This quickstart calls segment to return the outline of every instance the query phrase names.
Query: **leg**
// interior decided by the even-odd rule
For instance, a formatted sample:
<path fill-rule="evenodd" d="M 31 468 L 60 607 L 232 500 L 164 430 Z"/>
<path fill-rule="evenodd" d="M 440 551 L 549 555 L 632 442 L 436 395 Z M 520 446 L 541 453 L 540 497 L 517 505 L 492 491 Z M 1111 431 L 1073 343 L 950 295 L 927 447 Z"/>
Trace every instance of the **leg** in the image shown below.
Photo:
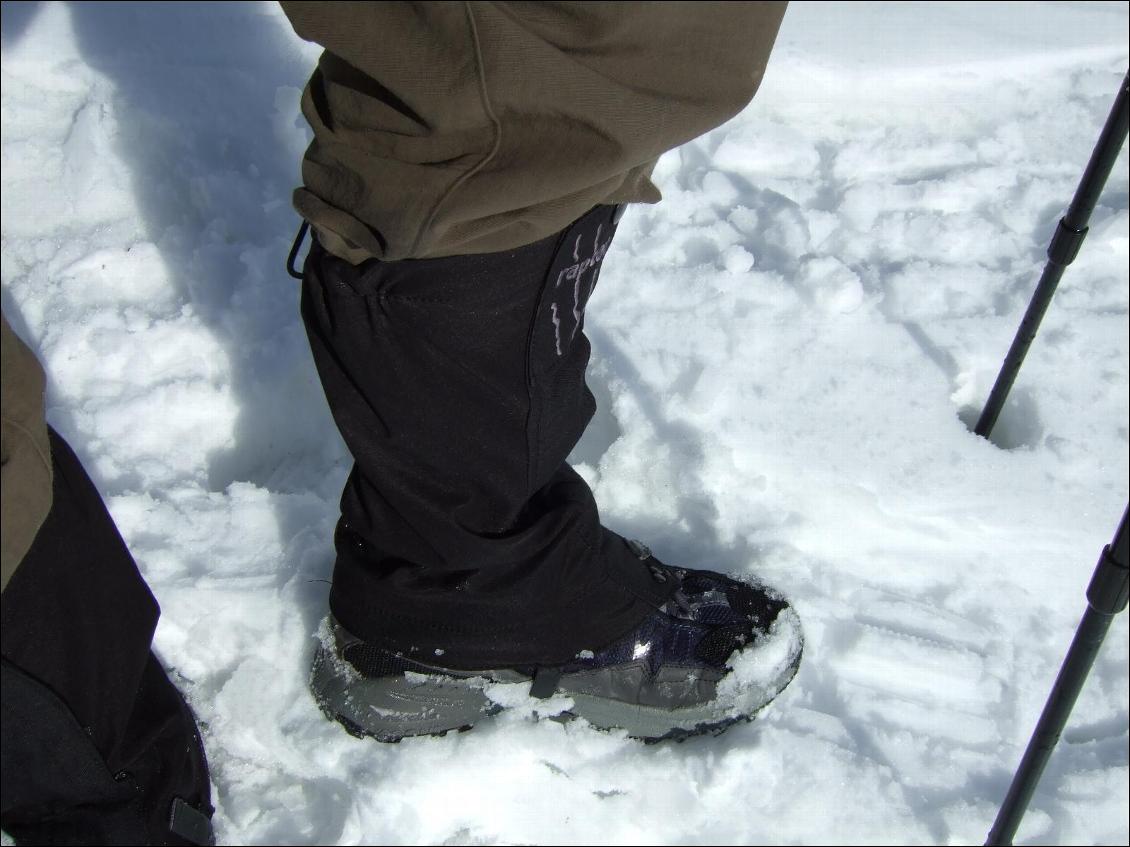
<path fill-rule="evenodd" d="M 583 377 L 588 356 L 582 314 L 616 222 L 611 208 L 660 198 L 648 176 L 658 156 L 733 116 L 757 90 L 784 4 L 546 4 L 521 8 L 474 4 L 334 6 L 285 1 L 283 7 L 300 35 L 327 46 L 302 101 L 314 133 L 294 202 L 319 238 L 304 270 L 303 313 L 326 395 L 356 464 L 343 496 L 331 606 L 335 620 L 315 663 L 314 690 L 326 711 L 361 732 L 389 739 L 470 724 L 487 705 L 444 681 L 488 668 L 491 678 L 530 681 L 540 694 L 559 686 L 588 702 L 577 710 L 600 726 L 624 726 L 646 738 L 691 731 L 751 714 L 791 678 L 799 658 L 799 630 L 789 629 L 776 675 L 723 705 L 715 685 L 728 673 L 727 659 L 765 645 L 786 604 L 764 591 L 714 574 L 668 568 L 601 526 L 590 490 L 564 462 L 594 411 Z"/>
<path fill-rule="evenodd" d="M 33 357 L 4 324 L 4 441 L 5 557 L 13 562 L 0 601 L 3 634 L 0 767 L 0 823 L 19 843 L 170 844 L 209 843 L 211 838 L 209 788 L 206 763 L 193 716 L 149 648 L 160 611 L 94 487 L 66 442 L 45 426 L 42 417 L 42 373 Z M 38 502 L 46 508 L 27 533 L 8 533 L 8 519 L 25 517 Z M 43 428 L 44 445 L 19 436 Z M 9 416 L 20 410 L 32 411 L 17 421 Z M 46 473 L 28 473 L 42 462 Z M 24 539 L 18 551 L 11 548 L 16 538 Z M 11 396 L 20 385 L 29 389 Z"/>

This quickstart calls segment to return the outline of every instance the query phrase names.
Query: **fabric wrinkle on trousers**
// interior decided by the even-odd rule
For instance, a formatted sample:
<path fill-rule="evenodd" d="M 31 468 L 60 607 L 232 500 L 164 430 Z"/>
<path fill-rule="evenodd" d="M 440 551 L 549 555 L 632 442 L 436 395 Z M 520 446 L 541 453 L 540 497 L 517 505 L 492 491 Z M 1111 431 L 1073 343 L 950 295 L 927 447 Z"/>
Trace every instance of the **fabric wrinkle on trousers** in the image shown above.
<path fill-rule="evenodd" d="M 603 529 L 590 488 L 565 461 L 596 408 L 584 378 L 591 348 L 583 331 L 584 311 L 615 229 L 615 207 L 599 206 L 558 234 L 518 249 L 492 254 L 352 265 L 315 245 L 306 263 L 301 308 L 329 404 L 355 463 L 342 497 L 330 610 L 355 635 L 407 653 L 439 655 L 446 666 L 468 667 L 567 661 L 583 649 L 599 648 L 633 628 L 664 595 L 621 539 Z"/>

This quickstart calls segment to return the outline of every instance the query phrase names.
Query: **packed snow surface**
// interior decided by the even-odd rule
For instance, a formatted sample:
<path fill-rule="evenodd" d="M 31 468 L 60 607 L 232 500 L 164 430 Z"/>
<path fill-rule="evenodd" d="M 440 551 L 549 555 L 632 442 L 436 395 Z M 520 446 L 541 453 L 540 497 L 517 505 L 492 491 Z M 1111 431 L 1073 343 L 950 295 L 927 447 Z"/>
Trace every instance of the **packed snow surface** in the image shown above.
<path fill-rule="evenodd" d="M 337 497 L 351 463 L 325 405 L 297 313 L 298 288 L 282 267 L 298 222 L 288 203 L 308 136 L 297 103 L 319 49 L 296 39 L 275 4 L 3 4 L 2 276 L 4 313 L 47 365 L 49 418 L 88 466 L 163 609 L 155 646 L 201 718 L 212 766 L 220 843 L 779 843 L 982 844 L 1080 617 L 1092 568 L 1120 519 L 1128 494 L 1128 154 L 1117 162 L 1079 259 L 1067 272 L 991 443 L 970 433 L 1038 277 L 1055 223 L 1071 198 L 1128 63 L 1126 3 L 793 3 L 758 98 L 731 122 L 663 157 L 655 173 L 665 201 L 629 210 L 606 262 L 586 323 L 594 348 L 590 382 L 601 408 L 573 458 L 595 490 L 607 525 L 646 542 L 664 562 L 756 575 L 791 598 L 805 628 L 805 659 L 794 682 L 758 720 L 717 737 L 650 746 L 576 722 L 537 721 L 522 703 L 469 733 L 386 745 L 352 738 L 322 717 L 305 685 L 328 592 Z M 1119 615 L 1019 832 L 1018 843 L 1128 843 L 1128 626 Z"/>

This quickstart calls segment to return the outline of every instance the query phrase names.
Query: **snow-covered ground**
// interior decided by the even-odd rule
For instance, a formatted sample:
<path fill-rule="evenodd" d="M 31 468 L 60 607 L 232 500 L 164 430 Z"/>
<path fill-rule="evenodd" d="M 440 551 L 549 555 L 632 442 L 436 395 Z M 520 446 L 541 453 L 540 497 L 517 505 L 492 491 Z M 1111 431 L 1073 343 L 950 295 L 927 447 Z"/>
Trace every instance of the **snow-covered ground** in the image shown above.
<path fill-rule="evenodd" d="M 673 562 L 759 574 L 791 596 L 807 630 L 806 659 L 795 682 L 759 720 L 718 737 L 652 747 L 575 723 L 538 722 L 521 706 L 463 735 L 386 745 L 354 739 L 323 719 L 304 686 L 332 569 L 331 529 L 349 460 L 325 407 L 283 264 L 298 222 L 288 204 L 307 137 L 296 103 L 319 50 L 296 39 L 275 4 L 17 4 L 3 3 L 2 277 L 4 311 L 49 369 L 49 417 L 86 463 L 164 610 L 156 644 L 205 724 L 221 843 L 982 843 L 1081 614 L 1092 567 L 1120 518 L 1128 496 L 1128 182 L 1125 150 L 1101 200 L 1080 259 L 1069 269 L 991 444 L 969 433 L 1037 279 L 1049 235 L 1071 196 L 1127 66 L 1127 3 L 792 4 L 759 98 L 732 122 L 664 157 L 656 173 L 665 201 L 627 213 L 589 310 L 593 388 L 602 407 L 574 457 L 596 491 L 606 522 Z M 1018 843 L 1128 843 L 1128 624 L 1120 615 L 1020 831 Z"/>

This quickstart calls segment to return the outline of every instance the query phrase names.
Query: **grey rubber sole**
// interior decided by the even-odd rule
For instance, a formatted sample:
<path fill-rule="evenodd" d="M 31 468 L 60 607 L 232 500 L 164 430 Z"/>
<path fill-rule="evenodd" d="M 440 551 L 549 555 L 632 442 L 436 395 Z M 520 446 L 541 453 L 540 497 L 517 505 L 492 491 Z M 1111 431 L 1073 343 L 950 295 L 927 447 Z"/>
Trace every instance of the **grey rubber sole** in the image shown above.
<path fill-rule="evenodd" d="M 739 722 L 748 721 L 777 696 L 793 678 L 799 665 L 803 641 L 795 614 L 786 622 L 788 630 L 758 652 L 756 645 L 739 658 L 732 673 L 709 678 L 699 669 L 697 677 L 679 669 L 663 669 L 658 678 L 646 679 L 643 669 L 627 668 L 563 675 L 553 696 L 570 697 L 573 706 L 553 719 L 583 718 L 596 728 L 626 730 L 629 736 L 649 742 L 718 733 Z M 409 673 L 379 677 L 365 677 L 340 656 L 341 643 L 327 645 L 327 637 L 316 651 L 310 686 L 322 711 L 355 735 L 390 742 L 421 735 L 442 735 L 453 730 L 464 731 L 503 709 L 486 694 L 488 685 L 497 683 L 528 687 L 532 679 L 514 671 L 457 672 L 445 669 L 430 673 Z M 655 705 L 628 701 L 650 699 Z M 675 705 L 697 699 L 692 705 Z"/>
<path fill-rule="evenodd" d="M 441 735 L 452 730 L 464 730 L 498 710 L 482 690 L 487 681 L 505 681 L 475 674 L 464 677 L 413 673 L 375 678 L 363 677 L 345 661 L 323 645 L 319 645 L 313 663 L 311 689 L 322 711 L 330 718 L 339 722 L 354 735 L 372 737 L 387 743 L 418 735 Z"/>

